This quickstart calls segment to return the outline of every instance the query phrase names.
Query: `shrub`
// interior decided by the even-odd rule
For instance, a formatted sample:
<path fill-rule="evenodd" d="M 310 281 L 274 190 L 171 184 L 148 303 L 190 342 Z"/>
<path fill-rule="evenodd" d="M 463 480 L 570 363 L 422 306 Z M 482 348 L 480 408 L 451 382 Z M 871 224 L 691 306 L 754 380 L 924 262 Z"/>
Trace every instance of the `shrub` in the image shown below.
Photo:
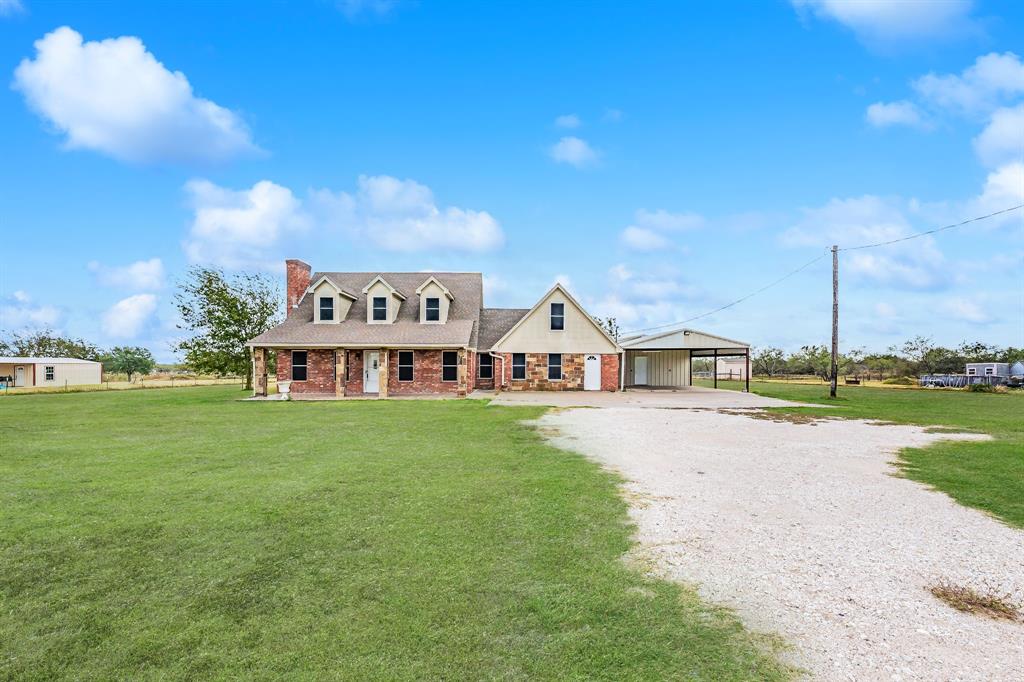
<path fill-rule="evenodd" d="M 971 384 L 966 387 L 967 391 L 975 393 L 996 393 L 996 387 L 992 385 L 984 383 L 978 383 L 976 384 Z"/>
<path fill-rule="evenodd" d="M 1019 620 L 1021 616 L 1020 607 L 1013 600 L 1011 595 L 1000 593 L 987 587 L 982 590 L 977 590 L 967 586 L 958 585 L 944 580 L 928 588 L 934 596 L 960 611 L 988 616 L 994 619 L 1002 619 L 1014 621 Z"/>
<path fill-rule="evenodd" d="M 888 378 L 883 381 L 883 384 L 891 385 L 895 385 L 908 386 L 916 385 L 917 381 L 910 377 L 904 377 L 894 377 Z"/>

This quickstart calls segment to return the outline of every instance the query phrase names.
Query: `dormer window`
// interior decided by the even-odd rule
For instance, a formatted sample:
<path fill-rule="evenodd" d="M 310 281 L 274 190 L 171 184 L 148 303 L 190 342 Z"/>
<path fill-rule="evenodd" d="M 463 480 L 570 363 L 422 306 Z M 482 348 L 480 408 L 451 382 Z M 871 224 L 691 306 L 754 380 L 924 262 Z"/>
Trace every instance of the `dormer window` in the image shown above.
<path fill-rule="evenodd" d="M 429 322 L 435 322 L 440 321 L 440 299 L 436 297 L 431 297 L 426 299 L 425 308 L 425 319 Z"/>
<path fill-rule="evenodd" d="M 373 297 L 372 306 L 372 321 L 387 321 L 387 297 L 379 296 Z"/>
<path fill-rule="evenodd" d="M 550 329 L 554 331 L 560 331 L 564 330 L 565 326 L 564 303 L 551 303 L 550 308 Z"/>
<path fill-rule="evenodd" d="M 334 297 L 319 297 L 319 319 L 322 321 L 334 321 Z"/>

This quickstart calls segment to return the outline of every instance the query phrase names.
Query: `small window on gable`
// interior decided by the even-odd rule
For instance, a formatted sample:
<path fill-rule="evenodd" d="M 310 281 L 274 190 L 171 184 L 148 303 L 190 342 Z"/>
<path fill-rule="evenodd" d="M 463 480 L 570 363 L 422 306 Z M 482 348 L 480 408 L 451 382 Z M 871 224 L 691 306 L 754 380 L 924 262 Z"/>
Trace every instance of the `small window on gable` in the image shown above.
<path fill-rule="evenodd" d="M 565 319 L 564 314 L 564 303 L 551 303 L 550 308 L 550 330 L 564 330 Z"/>
<path fill-rule="evenodd" d="M 398 351 L 398 380 L 404 382 L 411 382 L 414 378 L 414 351 Z"/>
<path fill-rule="evenodd" d="M 372 321 L 387 321 L 387 297 L 373 297 L 372 306 Z"/>
<path fill-rule="evenodd" d="M 292 361 L 291 381 L 307 381 L 307 351 L 292 351 L 291 357 Z"/>
<path fill-rule="evenodd" d="M 562 354 L 558 353 L 548 354 L 548 380 L 562 380 Z"/>
<path fill-rule="evenodd" d="M 458 351 L 444 351 L 442 354 L 442 381 L 449 382 L 458 380 Z"/>
<path fill-rule="evenodd" d="M 440 299 L 435 297 L 427 297 L 425 304 L 425 321 L 440 321 Z"/>
<path fill-rule="evenodd" d="M 512 353 L 512 380 L 526 380 L 526 357 L 525 353 Z"/>
<path fill-rule="evenodd" d="M 334 297 L 319 297 L 319 305 L 320 321 L 334 321 Z"/>
<path fill-rule="evenodd" d="M 44 366 L 44 376 L 46 381 L 53 381 L 55 376 L 55 370 L 54 366 Z"/>
<path fill-rule="evenodd" d="M 478 377 L 484 379 L 489 379 L 493 378 L 493 357 L 486 353 L 478 354 Z"/>

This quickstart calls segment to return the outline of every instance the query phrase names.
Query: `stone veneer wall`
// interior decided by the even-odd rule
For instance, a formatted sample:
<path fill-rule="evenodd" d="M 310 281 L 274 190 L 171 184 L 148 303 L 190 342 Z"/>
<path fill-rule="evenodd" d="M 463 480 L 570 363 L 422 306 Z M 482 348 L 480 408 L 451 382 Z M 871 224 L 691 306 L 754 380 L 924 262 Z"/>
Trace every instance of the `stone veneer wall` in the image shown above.
<path fill-rule="evenodd" d="M 563 379 L 554 381 L 547 379 L 547 353 L 526 353 L 526 371 L 527 376 L 525 380 L 512 380 L 512 353 L 503 353 L 504 363 L 495 360 L 495 376 L 503 376 L 506 390 L 556 391 L 573 390 L 583 390 L 586 354 L 578 353 L 562 353 L 562 369 Z M 619 362 L 617 354 L 601 354 L 601 391 L 618 391 L 618 376 Z"/>

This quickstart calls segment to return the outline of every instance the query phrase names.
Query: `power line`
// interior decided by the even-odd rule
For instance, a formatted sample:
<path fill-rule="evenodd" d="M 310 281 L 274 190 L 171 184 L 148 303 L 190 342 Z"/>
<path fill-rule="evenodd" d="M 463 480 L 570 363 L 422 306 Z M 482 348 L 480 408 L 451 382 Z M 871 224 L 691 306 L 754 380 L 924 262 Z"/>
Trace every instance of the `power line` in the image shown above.
<path fill-rule="evenodd" d="M 654 331 L 684 324 L 709 316 L 727 309 L 739 304 L 773 287 L 814 264 L 829 255 L 831 251 L 827 250 L 825 252 L 774 281 L 764 286 L 757 290 L 718 308 L 684 320 L 658 326 L 632 330 L 622 333 L 625 334 Z"/>
<path fill-rule="evenodd" d="M 867 244 L 851 247 L 840 247 L 838 251 L 847 251 L 865 249 L 878 247 L 906 241 L 948 230 L 974 222 L 983 220 L 1019 209 L 1024 208 L 1024 204 L 1021 204 L 980 216 L 968 219 L 958 223 L 952 224 L 926 231 L 895 239 L 871 244 Z"/>
<path fill-rule="evenodd" d="M 774 281 L 755 291 L 718 308 L 706 312 L 687 319 L 662 325 L 622 332 L 624 334 L 640 333 L 660 330 L 678 326 L 712 315 L 735 306 L 773 287 L 809 267 L 830 254 L 830 249 L 810 261 Z M 899 238 L 882 242 L 861 245 L 853 247 L 840 247 L 839 251 L 859 250 L 878 247 L 910 240 L 962 226 L 971 223 L 983 220 L 1024 208 L 1024 203 L 1014 206 L 945 226 Z"/>

